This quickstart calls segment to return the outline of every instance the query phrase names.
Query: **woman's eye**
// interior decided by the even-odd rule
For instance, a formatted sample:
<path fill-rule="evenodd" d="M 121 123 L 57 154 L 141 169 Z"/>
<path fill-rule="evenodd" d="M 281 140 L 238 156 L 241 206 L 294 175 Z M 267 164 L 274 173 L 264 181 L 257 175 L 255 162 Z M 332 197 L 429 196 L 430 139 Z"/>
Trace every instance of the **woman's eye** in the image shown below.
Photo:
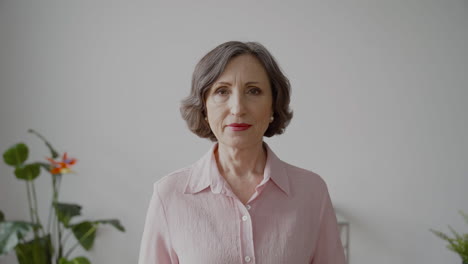
<path fill-rule="evenodd" d="M 225 95 L 229 93 L 228 92 L 227 89 L 224 89 L 222 88 L 217 90 L 216 89 L 215 94 Z"/>
<path fill-rule="evenodd" d="M 261 89 L 255 87 L 255 88 L 250 89 L 249 92 L 250 93 L 256 95 L 260 94 L 261 93 Z"/>

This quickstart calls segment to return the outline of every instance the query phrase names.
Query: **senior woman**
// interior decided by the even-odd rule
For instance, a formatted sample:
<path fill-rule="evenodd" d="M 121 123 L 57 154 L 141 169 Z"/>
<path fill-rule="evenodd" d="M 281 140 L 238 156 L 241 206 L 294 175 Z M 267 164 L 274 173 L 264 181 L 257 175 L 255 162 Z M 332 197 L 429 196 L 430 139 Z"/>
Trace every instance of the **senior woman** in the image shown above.
<path fill-rule="evenodd" d="M 292 118 L 292 112 L 289 108 L 290 96 L 290 84 L 273 57 L 264 46 L 255 42 L 230 41 L 219 45 L 203 57 L 194 69 L 190 95 L 182 102 L 181 113 L 191 131 L 202 138 L 207 138 L 214 142 L 209 151 L 197 162 L 163 177 L 155 183 L 147 215 L 141 243 L 139 264 L 161 264 L 170 263 L 193 264 L 235 264 L 242 263 L 273 264 L 345 264 L 345 257 L 338 231 L 337 221 L 326 184 L 322 178 L 315 173 L 289 164 L 279 159 L 262 138 L 282 134 Z"/>

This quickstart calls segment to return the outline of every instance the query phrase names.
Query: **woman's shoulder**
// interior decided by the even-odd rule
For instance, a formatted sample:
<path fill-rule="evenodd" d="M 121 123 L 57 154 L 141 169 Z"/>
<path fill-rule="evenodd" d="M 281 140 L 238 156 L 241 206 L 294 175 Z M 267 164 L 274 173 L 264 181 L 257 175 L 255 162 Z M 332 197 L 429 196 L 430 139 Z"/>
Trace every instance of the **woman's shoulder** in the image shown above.
<path fill-rule="evenodd" d="M 173 193 L 174 192 L 182 192 L 185 187 L 188 177 L 189 177 L 192 166 L 186 166 L 188 167 L 181 168 L 171 172 L 165 175 L 158 180 L 153 183 L 154 187 L 161 196 L 169 192 Z"/>
<path fill-rule="evenodd" d="M 191 165 L 181 168 L 180 168 L 164 175 L 158 180 L 154 182 L 155 185 L 159 185 L 161 186 L 178 184 L 181 180 L 187 179 L 187 178 L 190 174 L 192 167 L 192 165 Z"/>
<path fill-rule="evenodd" d="M 297 182 L 295 183 L 302 184 L 312 184 L 316 186 L 326 187 L 326 183 L 322 177 L 317 173 L 313 171 L 294 165 L 291 164 L 283 161 L 284 162 L 284 166 L 289 177 L 292 183 Z"/>

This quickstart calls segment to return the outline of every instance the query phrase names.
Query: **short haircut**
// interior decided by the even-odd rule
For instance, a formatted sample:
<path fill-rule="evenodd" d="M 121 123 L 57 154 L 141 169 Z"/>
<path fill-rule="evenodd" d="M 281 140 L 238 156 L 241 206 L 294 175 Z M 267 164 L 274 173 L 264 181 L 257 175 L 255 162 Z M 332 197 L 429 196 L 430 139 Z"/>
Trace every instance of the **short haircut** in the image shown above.
<path fill-rule="evenodd" d="M 293 113 L 289 106 L 291 90 L 289 80 L 282 72 L 275 59 L 263 45 L 257 42 L 229 41 L 221 44 L 209 52 L 199 61 L 194 70 L 192 77 L 192 81 L 190 95 L 181 101 L 180 111 L 183 118 L 187 123 L 189 129 L 198 136 L 204 138 L 209 138 L 212 142 L 217 140 L 205 118 L 206 114 L 206 106 L 205 101 L 207 92 L 222 73 L 230 60 L 235 57 L 240 55 L 247 54 L 254 56 L 259 60 L 265 69 L 270 83 L 272 93 L 273 105 L 273 112 L 274 120 L 269 125 L 263 136 L 270 137 L 274 135 L 283 133 L 293 117 Z"/>

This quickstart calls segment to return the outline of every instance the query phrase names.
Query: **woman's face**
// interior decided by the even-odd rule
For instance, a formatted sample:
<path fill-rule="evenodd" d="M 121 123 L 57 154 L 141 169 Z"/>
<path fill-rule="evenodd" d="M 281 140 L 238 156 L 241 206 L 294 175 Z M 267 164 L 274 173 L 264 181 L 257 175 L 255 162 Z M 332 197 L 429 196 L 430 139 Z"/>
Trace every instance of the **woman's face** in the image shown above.
<path fill-rule="evenodd" d="M 263 136 L 269 125 L 272 114 L 272 93 L 267 74 L 261 63 L 253 55 L 240 55 L 230 60 L 226 66 L 225 70 L 214 83 L 207 93 L 206 102 L 206 107 L 209 126 L 220 144 L 224 144 L 231 147 L 242 148 L 251 146 L 263 142 Z"/>

